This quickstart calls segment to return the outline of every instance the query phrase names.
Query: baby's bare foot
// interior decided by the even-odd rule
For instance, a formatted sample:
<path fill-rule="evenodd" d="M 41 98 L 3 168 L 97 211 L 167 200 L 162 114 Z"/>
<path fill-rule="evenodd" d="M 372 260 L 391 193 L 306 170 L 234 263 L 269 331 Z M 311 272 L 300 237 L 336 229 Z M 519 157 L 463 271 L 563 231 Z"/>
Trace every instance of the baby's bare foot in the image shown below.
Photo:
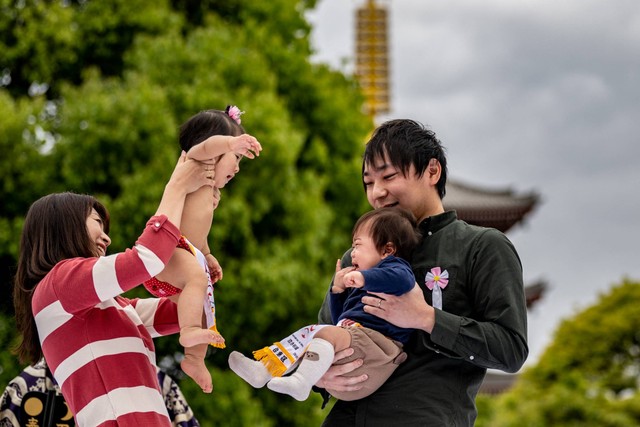
<path fill-rule="evenodd" d="M 211 375 L 203 361 L 185 354 L 185 358 L 181 361 L 181 369 L 200 386 L 204 393 L 211 393 L 213 389 L 212 380 Z"/>
<path fill-rule="evenodd" d="M 212 342 L 217 342 L 216 333 L 210 330 L 197 327 L 185 327 L 180 330 L 180 335 L 179 340 L 180 344 L 184 347 L 191 347 L 200 344 L 206 344 Z M 221 340 L 224 342 L 224 339 Z"/>
<path fill-rule="evenodd" d="M 212 332 L 213 334 L 213 339 L 210 340 L 209 343 L 216 344 L 220 344 L 225 343 L 225 340 L 223 336 L 222 338 L 222 335 L 216 332 Z"/>

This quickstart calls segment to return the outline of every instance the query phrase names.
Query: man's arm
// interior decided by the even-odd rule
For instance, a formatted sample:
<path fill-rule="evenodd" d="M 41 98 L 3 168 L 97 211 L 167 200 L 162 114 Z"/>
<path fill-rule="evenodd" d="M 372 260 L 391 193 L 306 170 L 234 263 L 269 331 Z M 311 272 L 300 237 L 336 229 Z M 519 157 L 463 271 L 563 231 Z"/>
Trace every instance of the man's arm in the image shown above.
<path fill-rule="evenodd" d="M 474 251 L 475 259 L 470 276 L 475 312 L 474 318 L 457 316 L 442 310 L 436 310 L 435 326 L 429 338 L 436 345 L 454 352 L 470 362 L 482 367 L 502 370 L 511 373 L 518 371 L 524 363 L 528 355 L 527 332 L 527 312 L 521 262 L 514 247 L 505 235 L 490 228 L 483 235 Z"/>

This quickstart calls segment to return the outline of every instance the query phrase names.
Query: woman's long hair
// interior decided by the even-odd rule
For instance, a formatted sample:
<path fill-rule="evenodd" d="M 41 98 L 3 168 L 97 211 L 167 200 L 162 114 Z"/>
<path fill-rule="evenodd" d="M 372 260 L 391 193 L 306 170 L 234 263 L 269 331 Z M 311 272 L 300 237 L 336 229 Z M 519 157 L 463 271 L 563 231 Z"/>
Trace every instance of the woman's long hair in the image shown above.
<path fill-rule="evenodd" d="M 17 328 L 23 338 L 14 350 L 21 362 L 35 363 L 42 357 L 42 353 L 31 305 L 33 293 L 37 285 L 59 261 L 77 257 L 96 257 L 95 242 L 92 242 L 88 233 L 86 220 L 94 208 L 103 221 L 105 233 L 109 231 L 109 215 L 107 209 L 92 196 L 67 192 L 47 195 L 34 202 L 27 213 L 21 236 L 17 270 L 14 281 L 13 298 Z"/>

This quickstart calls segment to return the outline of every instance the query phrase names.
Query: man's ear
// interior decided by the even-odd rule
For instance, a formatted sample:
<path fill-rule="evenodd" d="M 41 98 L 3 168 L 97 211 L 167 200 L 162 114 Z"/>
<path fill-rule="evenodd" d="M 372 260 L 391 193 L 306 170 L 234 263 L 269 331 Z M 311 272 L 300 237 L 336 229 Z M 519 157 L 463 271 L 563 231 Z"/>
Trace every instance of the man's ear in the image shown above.
<path fill-rule="evenodd" d="M 441 170 L 441 166 L 438 160 L 434 158 L 432 158 L 429 162 L 427 169 L 427 171 L 430 181 L 431 181 L 435 184 L 440 180 Z"/>
<path fill-rule="evenodd" d="M 383 258 L 390 255 L 394 255 L 395 254 L 397 249 L 396 248 L 395 244 L 391 242 L 387 242 L 384 247 L 384 249 Z"/>

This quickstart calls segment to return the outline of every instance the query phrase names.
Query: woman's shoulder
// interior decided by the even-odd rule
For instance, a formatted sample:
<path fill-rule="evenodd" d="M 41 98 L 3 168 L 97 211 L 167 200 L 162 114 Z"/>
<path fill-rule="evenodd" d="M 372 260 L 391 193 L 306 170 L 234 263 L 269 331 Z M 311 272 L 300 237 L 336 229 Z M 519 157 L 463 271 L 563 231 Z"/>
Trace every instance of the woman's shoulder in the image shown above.
<path fill-rule="evenodd" d="M 50 292 L 56 293 L 55 288 L 60 283 L 67 283 L 72 277 L 76 280 L 81 279 L 83 270 L 90 273 L 92 267 L 98 258 L 84 258 L 78 257 L 63 260 L 57 263 L 44 277 L 38 284 L 34 292 L 34 298 L 39 295 Z"/>

